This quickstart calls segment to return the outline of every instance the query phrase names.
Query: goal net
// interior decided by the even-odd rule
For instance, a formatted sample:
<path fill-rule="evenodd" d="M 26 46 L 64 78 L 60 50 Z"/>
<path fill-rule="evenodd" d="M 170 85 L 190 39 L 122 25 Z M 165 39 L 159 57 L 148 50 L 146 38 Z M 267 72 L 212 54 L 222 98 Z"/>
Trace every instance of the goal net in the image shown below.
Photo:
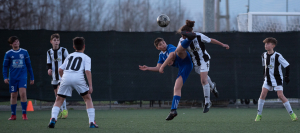
<path fill-rule="evenodd" d="M 238 31 L 245 32 L 277 32 L 296 31 L 300 31 L 300 12 L 248 12 L 250 13 L 239 14 L 237 17 L 238 27 Z"/>

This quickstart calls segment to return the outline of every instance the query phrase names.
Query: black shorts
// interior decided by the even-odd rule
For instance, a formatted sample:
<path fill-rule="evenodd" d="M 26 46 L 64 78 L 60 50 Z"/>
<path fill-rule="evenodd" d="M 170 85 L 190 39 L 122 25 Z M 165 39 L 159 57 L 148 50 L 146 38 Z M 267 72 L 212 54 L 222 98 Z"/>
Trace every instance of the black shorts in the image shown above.
<path fill-rule="evenodd" d="M 61 84 L 59 83 L 56 85 L 52 85 L 54 90 L 58 88 L 57 87 Z"/>

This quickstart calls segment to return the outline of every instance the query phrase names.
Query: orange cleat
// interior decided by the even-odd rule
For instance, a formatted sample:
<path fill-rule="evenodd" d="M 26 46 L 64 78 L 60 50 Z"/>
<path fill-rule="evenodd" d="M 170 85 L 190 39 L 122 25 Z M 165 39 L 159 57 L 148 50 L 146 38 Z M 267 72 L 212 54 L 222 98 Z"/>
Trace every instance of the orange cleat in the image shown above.
<path fill-rule="evenodd" d="M 25 114 L 22 115 L 23 120 L 28 120 L 27 115 Z"/>
<path fill-rule="evenodd" d="M 11 115 L 11 117 L 7 120 L 16 120 L 16 115 Z"/>

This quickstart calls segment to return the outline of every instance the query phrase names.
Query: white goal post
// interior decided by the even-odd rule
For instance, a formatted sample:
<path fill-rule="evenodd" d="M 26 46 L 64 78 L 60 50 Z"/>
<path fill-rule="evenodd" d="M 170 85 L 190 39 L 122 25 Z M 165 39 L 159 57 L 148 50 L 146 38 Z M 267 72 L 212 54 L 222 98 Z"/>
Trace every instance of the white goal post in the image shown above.
<path fill-rule="evenodd" d="M 294 31 L 300 31 L 300 12 L 248 12 L 250 13 L 245 13 L 237 15 L 238 27 L 238 31 L 247 32 L 275 32 Z"/>

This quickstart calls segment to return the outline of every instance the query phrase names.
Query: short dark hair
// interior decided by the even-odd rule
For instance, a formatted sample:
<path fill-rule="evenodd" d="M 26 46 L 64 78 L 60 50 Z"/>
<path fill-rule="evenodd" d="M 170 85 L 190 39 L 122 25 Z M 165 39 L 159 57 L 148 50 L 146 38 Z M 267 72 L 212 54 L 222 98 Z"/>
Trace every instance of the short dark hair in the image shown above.
<path fill-rule="evenodd" d="M 161 41 L 165 41 L 164 40 L 163 38 L 156 38 L 154 42 L 154 46 L 157 47 L 158 47 L 158 45 Z"/>
<path fill-rule="evenodd" d="M 57 33 L 53 34 L 52 34 L 50 38 L 50 40 L 51 40 L 55 38 L 60 39 L 60 35 Z"/>
<path fill-rule="evenodd" d="M 9 36 L 8 42 L 9 44 L 13 44 L 16 40 L 19 40 L 17 36 L 11 36 L 10 38 Z"/>
<path fill-rule="evenodd" d="M 85 39 L 82 37 L 75 37 L 73 40 L 73 45 L 75 46 L 76 50 L 82 50 L 84 45 L 85 45 Z"/>
<path fill-rule="evenodd" d="M 263 43 L 272 43 L 273 45 L 277 45 L 277 40 L 276 39 L 272 37 L 270 37 L 266 38 L 264 41 L 263 39 Z"/>

